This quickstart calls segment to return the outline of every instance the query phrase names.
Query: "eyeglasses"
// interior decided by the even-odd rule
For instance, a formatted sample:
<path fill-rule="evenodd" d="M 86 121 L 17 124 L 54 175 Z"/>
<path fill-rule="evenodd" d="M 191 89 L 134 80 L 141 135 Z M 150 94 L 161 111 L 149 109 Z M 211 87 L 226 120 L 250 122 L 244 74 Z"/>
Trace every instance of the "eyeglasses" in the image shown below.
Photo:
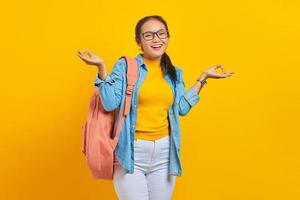
<path fill-rule="evenodd" d="M 169 32 L 163 29 L 162 29 L 156 32 L 146 31 L 148 32 L 141 33 L 144 39 L 147 41 L 154 39 L 154 35 L 156 35 L 159 37 L 157 38 L 164 39 L 168 37 L 169 37 Z"/>

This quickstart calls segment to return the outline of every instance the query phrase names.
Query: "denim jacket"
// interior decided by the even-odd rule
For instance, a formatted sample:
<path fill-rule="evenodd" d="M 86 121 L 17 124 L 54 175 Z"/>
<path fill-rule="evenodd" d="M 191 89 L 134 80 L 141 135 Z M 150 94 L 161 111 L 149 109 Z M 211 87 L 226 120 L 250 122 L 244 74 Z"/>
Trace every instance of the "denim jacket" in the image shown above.
<path fill-rule="evenodd" d="M 182 176 L 182 171 L 180 157 L 180 131 L 179 116 L 185 116 L 190 110 L 200 99 L 200 98 L 193 86 L 186 91 L 181 69 L 175 66 L 177 77 L 176 84 L 171 78 L 169 74 L 164 75 L 164 77 L 169 84 L 175 97 L 172 105 L 168 111 L 168 116 L 170 127 L 170 140 L 169 175 Z M 138 79 L 134 88 L 131 99 L 131 107 L 128 115 L 124 120 L 118 143 L 115 150 L 116 157 L 121 166 L 125 169 L 126 173 L 134 173 L 134 150 L 133 146 L 134 142 L 135 127 L 137 118 L 138 104 L 138 92 L 142 83 L 147 75 L 147 67 L 143 60 L 142 54 L 138 54 L 135 58 L 138 63 Z M 97 73 L 94 85 L 99 88 L 99 95 L 104 108 L 107 111 L 112 111 L 117 108 L 123 108 L 125 100 L 126 82 L 126 62 L 124 58 L 117 60 L 110 75 L 109 73 L 105 79 L 106 80 L 101 80 Z"/>

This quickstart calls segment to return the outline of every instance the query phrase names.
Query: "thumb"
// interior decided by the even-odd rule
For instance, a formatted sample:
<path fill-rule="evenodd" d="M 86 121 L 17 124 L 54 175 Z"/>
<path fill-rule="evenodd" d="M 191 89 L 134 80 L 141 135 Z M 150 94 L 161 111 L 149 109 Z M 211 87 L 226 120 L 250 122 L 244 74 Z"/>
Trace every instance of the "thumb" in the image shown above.
<path fill-rule="evenodd" d="M 92 56 L 92 52 L 91 54 L 90 50 L 87 50 L 87 54 L 90 56 Z"/>

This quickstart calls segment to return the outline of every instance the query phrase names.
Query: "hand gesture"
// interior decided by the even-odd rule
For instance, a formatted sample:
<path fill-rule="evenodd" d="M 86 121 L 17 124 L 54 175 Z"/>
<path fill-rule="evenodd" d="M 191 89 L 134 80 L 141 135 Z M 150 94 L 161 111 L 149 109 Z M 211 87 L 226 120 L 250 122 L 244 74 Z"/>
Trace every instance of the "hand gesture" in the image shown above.
<path fill-rule="evenodd" d="M 204 74 L 205 78 L 215 78 L 217 79 L 222 78 L 226 78 L 233 75 L 235 73 L 232 71 L 228 73 L 227 74 L 221 64 L 219 64 L 210 68 L 204 72 L 203 71 L 203 76 Z M 222 69 L 221 73 L 217 73 L 216 71 L 219 67 L 220 68 Z"/>
<path fill-rule="evenodd" d="M 77 55 L 87 64 L 91 65 L 95 65 L 99 67 L 104 66 L 104 60 L 96 55 L 91 53 L 88 49 L 87 50 L 86 49 L 84 53 L 83 51 L 83 53 L 77 50 Z"/>

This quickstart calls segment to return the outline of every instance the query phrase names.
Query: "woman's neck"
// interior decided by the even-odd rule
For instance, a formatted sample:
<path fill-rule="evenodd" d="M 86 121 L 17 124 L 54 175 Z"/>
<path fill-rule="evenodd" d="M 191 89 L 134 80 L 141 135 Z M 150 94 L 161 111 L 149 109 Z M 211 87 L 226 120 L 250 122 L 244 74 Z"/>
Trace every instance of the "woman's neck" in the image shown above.
<path fill-rule="evenodd" d="M 155 60 L 144 57 L 143 58 L 144 62 L 147 66 L 158 67 L 160 66 L 160 60 Z"/>
<path fill-rule="evenodd" d="M 141 54 L 144 60 L 148 60 L 150 62 L 160 62 L 161 61 L 161 57 L 156 59 L 154 59 L 144 55 L 145 54 Z"/>

